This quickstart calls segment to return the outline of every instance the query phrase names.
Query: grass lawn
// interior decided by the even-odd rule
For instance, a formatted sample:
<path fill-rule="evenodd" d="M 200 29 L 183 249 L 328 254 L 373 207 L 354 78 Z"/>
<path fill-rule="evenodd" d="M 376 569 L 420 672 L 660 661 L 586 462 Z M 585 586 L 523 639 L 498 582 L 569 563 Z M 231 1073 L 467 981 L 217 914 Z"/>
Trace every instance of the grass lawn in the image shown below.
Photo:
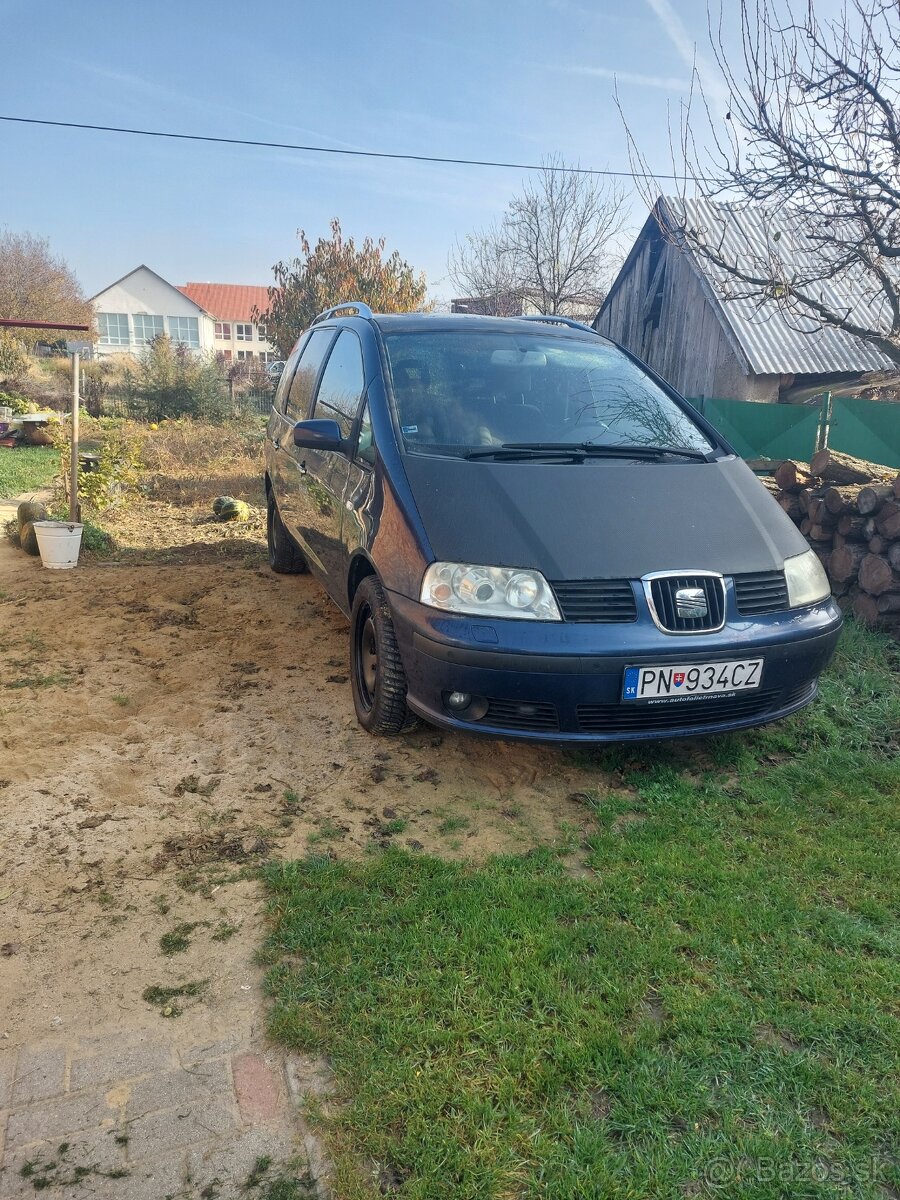
<path fill-rule="evenodd" d="M 900 779 L 900 654 L 895 644 L 850 625 L 814 708 L 774 727 L 701 743 L 590 751 L 598 772 L 598 791 L 583 796 L 597 822 L 581 853 L 587 873 L 574 875 L 555 846 L 477 867 L 394 850 L 343 863 L 319 856 L 267 870 L 273 928 L 266 947 L 272 1033 L 288 1046 L 329 1056 L 342 1101 L 321 1119 L 336 1159 L 341 1200 L 390 1194 L 418 1200 L 641 1198 L 887 1198 L 899 1195 L 900 1044 L 897 897 Z M 605 791 L 611 773 L 619 790 Z"/>
<path fill-rule="evenodd" d="M 60 470 L 60 460 L 59 451 L 52 447 L 21 447 L 11 450 L 0 447 L 0 498 L 10 499 L 24 492 L 34 491 L 49 486 Z"/>

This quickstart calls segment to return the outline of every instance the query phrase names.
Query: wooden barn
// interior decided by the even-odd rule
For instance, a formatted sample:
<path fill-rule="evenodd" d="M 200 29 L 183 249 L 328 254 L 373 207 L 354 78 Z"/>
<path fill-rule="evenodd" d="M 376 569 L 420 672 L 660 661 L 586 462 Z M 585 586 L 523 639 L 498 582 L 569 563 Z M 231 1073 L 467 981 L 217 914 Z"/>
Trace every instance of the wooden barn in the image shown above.
<path fill-rule="evenodd" d="M 677 230 L 688 226 L 740 261 L 765 252 L 767 241 L 776 231 L 774 222 L 760 211 L 701 199 L 682 201 L 660 197 L 640 232 L 593 323 L 594 327 L 638 356 L 687 397 L 797 403 L 821 391 L 852 392 L 896 369 L 878 349 L 839 329 L 818 327 L 811 320 L 785 313 L 776 302 L 740 294 L 743 286 L 679 241 Z M 809 252 L 799 233 L 785 221 L 778 222 L 779 253 L 796 261 Z M 860 300 L 833 294 L 837 306 L 859 306 Z"/>

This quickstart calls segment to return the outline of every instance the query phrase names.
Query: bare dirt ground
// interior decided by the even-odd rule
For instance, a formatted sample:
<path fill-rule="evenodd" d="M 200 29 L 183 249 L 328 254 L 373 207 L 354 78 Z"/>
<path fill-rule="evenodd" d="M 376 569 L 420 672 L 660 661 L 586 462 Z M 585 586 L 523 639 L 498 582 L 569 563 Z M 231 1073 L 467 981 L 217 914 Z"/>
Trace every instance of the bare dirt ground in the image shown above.
<path fill-rule="evenodd" d="M 311 578 L 274 576 L 264 558 L 262 507 L 247 526 L 208 524 L 207 505 L 187 496 L 141 503 L 111 524 L 122 549 L 108 562 L 83 563 L 73 572 L 50 572 L 5 542 L 0 543 L 0 621 L 4 651 L 0 664 L 0 1051 L 57 1033 L 68 1036 L 111 1027 L 187 1039 L 261 1038 L 266 1006 L 254 955 L 264 936 L 263 899 L 252 870 L 262 861 L 302 856 L 311 849 L 344 855 L 387 844 L 476 859 L 560 840 L 576 854 L 584 829 L 592 824 L 579 792 L 622 786 L 575 751 L 480 740 L 424 728 L 404 739 L 377 742 L 360 731 L 353 714 L 348 677 L 346 624 Z M 187 986 L 198 993 L 169 1001 L 144 999 L 146 988 Z"/>

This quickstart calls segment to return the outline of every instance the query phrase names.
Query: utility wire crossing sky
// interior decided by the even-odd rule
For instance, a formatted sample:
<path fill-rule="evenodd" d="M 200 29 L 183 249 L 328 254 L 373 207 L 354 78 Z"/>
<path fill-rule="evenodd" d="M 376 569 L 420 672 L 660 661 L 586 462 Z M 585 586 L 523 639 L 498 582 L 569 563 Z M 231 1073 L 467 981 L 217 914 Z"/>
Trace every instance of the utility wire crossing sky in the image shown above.
<path fill-rule="evenodd" d="M 123 127 L 4 115 L 0 114 L 0 121 L 73 129 L 213 143 L 382 159 L 531 171 L 549 170 L 555 173 L 630 178 L 686 181 L 701 177 L 651 172 L 642 172 L 546 164 L 522 163 L 343 148 L 275 142 L 168 131 L 128 128 Z M 703 182 L 721 183 L 721 180 L 702 179 Z"/>

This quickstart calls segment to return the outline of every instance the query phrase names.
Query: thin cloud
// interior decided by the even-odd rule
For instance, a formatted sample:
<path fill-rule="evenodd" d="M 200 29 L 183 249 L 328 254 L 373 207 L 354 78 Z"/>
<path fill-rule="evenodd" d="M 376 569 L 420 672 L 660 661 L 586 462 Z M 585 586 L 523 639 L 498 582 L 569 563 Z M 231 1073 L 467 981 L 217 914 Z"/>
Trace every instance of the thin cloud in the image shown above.
<path fill-rule="evenodd" d="M 696 71 L 709 102 L 724 111 L 728 104 L 728 91 L 719 78 L 716 67 L 698 51 L 696 44 L 689 35 L 680 17 L 673 7 L 671 0 L 645 0 L 648 6 L 656 17 L 659 24 L 681 59 L 691 71 Z"/>
<path fill-rule="evenodd" d="M 552 69 L 571 74 L 607 79 L 615 82 L 670 91 L 685 92 L 689 90 L 690 81 L 684 78 L 650 75 L 617 70 L 601 67 L 570 65 L 564 65 Z"/>
<path fill-rule="evenodd" d="M 355 143 L 344 141 L 322 131 L 283 122 L 275 121 L 252 112 L 197 96 L 130 72 L 115 70 L 82 61 L 60 59 L 91 75 L 137 94 L 168 102 L 174 102 L 193 107 L 196 111 L 209 114 L 235 116 L 268 128 L 285 131 L 290 134 L 328 142 L 337 148 L 352 149 L 361 148 Z"/>

